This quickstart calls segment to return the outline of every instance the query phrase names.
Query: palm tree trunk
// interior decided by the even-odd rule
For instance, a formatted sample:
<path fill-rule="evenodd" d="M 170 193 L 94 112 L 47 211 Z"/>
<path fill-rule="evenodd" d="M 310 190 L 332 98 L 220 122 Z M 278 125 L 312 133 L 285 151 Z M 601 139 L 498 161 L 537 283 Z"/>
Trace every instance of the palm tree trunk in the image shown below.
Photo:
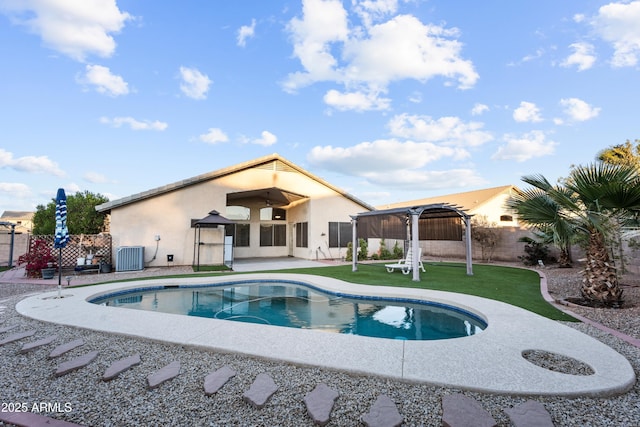
<path fill-rule="evenodd" d="M 570 249 L 567 245 L 560 247 L 560 253 L 559 257 L 558 262 L 560 268 L 571 268 L 572 266 L 572 261 Z"/>
<path fill-rule="evenodd" d="M 583 297 L 591 301 L 599 303 L 605 306 L 620 306 L 622 303 L 622 290 L 619 285 L 615 267 L 611 262 L 603 234 L 596 230 L 591 230 L 589 237 L 589 244 L 587 250 L 587 260 L 585 268 L 581 291 Z"/>

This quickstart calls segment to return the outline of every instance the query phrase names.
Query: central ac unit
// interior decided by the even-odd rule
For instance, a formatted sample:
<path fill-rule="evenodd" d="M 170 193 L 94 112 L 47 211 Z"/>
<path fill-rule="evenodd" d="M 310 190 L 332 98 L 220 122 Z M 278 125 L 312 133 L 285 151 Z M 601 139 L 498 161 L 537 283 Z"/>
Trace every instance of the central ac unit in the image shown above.
<path fill-rule="evenodd" d="M 126 247 L 118 247 L 116 250 L 116 272 L 127 271 L 136 271 L 144 269 L 144 246 L 128 246 Z"/>

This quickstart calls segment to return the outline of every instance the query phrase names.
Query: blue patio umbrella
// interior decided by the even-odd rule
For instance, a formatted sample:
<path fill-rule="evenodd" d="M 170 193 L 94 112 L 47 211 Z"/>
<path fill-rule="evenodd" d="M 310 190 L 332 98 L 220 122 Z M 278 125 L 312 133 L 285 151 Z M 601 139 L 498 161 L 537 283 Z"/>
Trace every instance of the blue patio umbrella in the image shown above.
<path fill-rule="evenodd" d="M 62 250 L 67 244 L 69 240 L 69 233 L 67 225 L 67 202 L 64 189 L 59 188 L 57 192 L 56 201 L 56 208 L 55 212 L 56 220 L 54 247 L 59 249 L 58 264 L 59 279 L 58 284 L 59 294 L 60 292 L 61 284 Z"/>

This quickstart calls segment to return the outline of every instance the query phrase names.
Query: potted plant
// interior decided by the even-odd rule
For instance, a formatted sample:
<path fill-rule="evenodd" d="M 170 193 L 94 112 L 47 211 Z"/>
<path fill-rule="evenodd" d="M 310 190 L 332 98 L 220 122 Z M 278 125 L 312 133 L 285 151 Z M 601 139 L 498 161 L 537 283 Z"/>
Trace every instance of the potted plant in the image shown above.
<path fill-rule="evenodd" d="M 51 250 L 47 241 L 43 239 L 36 239 L 31 242 L 29 250 L 27 253 L 19 257 L 18 261 L 18 265 L 25 264 L 25 268 L 27 277 L 34 278 L 42 277 L 51 279 L 55 274 L 55 257 L 52 255 Z"/>

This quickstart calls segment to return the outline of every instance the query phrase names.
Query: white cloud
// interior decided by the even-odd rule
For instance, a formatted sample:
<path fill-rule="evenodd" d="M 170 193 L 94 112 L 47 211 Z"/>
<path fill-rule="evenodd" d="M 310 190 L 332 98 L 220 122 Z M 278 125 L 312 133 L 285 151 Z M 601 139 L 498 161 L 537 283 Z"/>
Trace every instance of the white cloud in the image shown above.
<path fill-rule="evenodd" d="M 180 86 L 181 91 L 190 98 L 197 99 L 197 100 L 206 99 L 206 95 L 212 82 L 207 75 L 194 68 L 191 68 L 180 66 L 180 75 L 182 80 Z"/>
<path fill-rule="evenodd" d="M 479 103 L 475 103 L 470 113 L 474 116 L 483 114 L 485 112 L 489 111 L 489 107 L 487 105 Z"/>
<path fill-rule="evenodd" d="M 374 21 L 378 21 L 389 15 L 394 14 L 397 10 L 398 4 L 398 0 L 354 0 L 354 10 L 361 18 L 365 26 L 370 26 Z"/>
<path fill-rule="evenodd" d="M 117 117 L 111 118 L 105 117 L 101 117 L 100 120 L 101 123 L 109 125 L 113 127 L 118 128 L 124 125 L 128 125 L 131 129 L 136 131 L 140 130 L 144 130 L 163 131 L 167 129 L 168 125 L 167 123 L 159 121 L 152 121 L 148 120 L 140 121 L 131 117 Z"/>
<path fill-rule="evenodd" d="M 591 20 L 591 24 L 597 34 L 606 41 L 612 44 L 614 52 L 611 62 L 614 67 L 635 66 L 638 62 L 638 58 L 640 55 L 640 24 L 640 1 L 633 1 L 622 3 L 610 3 L 600 7 L 597 15 Z"/>
<path fill-rule="evenodd" d="M 371 142 L 363 142 L 354 146 L 348 147 L 316 146 L 310 152 L 307 159 L 312 165 L 328 170 L 363 176 L 373 171 L 379 172 L 404 171 L 420 168 L 431 162 L 438 160 L 444 157 L 450 157 L 457 154 L 456 148 L 444 147 L 428 142 L 400 141 L 393 139 L 388 140 L 378 140 Z"/>
<path fill-rule="evenodd" d="M 316 146 L 309 153 L 307 157 L 308 162 L 316 167 L 352 176 L 364 178 L 370 185 L 413 189 L 417 188 L 430 189 L 476 185 L 484 182 L 474 171 L 469 169 L 431 170 L 424 169 L 428 164 L 447 157 L 454 157 L 457 152 L 456 148 L 439 146 L 428 142 L 400 141 L 392 139 L 369 142 L 364 142 L 351 147 Z"/>
<path fill-rule="evenodd" d="M 268 146 L 274 145 L 277 141 L 277 139 L 276 135 L 275 135 L 270 132 L 265 130 L 261 133 L 261 137 L 253 140 L 250 142 L 257 145 Z"/>
<path fill-rule="evenodd" d="M 91 171 L 84 174 L 83 179 L 88 182 L 93 183 L 104 183 L 108 182 L 108 179 L 102 174 L 95 172 L 91 172 Z"/>
<path fill-rule="evenodd" d="M 237 40 L 237 45 L 242 47 L 246 47 L 246 40 L 253 37 L 255 33 L 256 20 L 252 18 L 251 25 L 247 26 L 245 25 L 240 27 L 238 31 Z"/>
<path fill-rule="evenodd" d="M 497 151 L 492 157 L 492 159 L 499 160 L 514 160 L 518 162 L 523 162 L 530 159 L 549 155 L 553 154 L 557 143 L 546 139 L 546 135 L 541 131 L 531 131 L 521 136 L 509 135 L 503 136 L 506 144 L 499 147 Z"/>
<path fill-rule="evenodd" d="M 388 126 L 392 135 L 395 136 L 420 141 L 437 142 L 447 145 L 461 147 L 470 147 L 479 146 L 493 139 L 492 135 L 488 132 L 482 130 L 484 123 L 476 122 L 470 122 L 466 123 L 457 117 L 442 117 L 436 120 L 428 116 L 401 114 L 390 119 Z"/>
<path fill-rule="evenodd" d="M 81 83 L 93 85 L 97 92 L 114 97 L 128 94 L 129 90 L 128 85 L 121 76 L 112 74 L 108 67 L 97 65 L 87 65 L 85 76 L 77 80 Z"/>
<path fill-rule="evenodd" d="M 354 10 L 365 20 L 365 26 L 349 29 L 349 16 L 341 1 L 303 0 L 303 18 L 293 18 L 287 27 L 291 35 L 295 56 L 301 63 L 303 70 L 288 75 L 282 87 L 292 93 L 305 86 L 318 82 L 331 82 L 344 86 L 346 95 L 360 94 L 357 100 L 336 97 L 342 92 L 334 90 L 324 99 L 342 107 L 355 104 L 360 108 L 368 106 L 372 109 L 380 109 L 388 100 L 380 104 L 371 94 L 386 93 L 390 82 L 406 79 L 412 79 L 424 82 L 435 77 L 443 77 L 449 81 L 456 81 L 459 88 L 464 89 L 472 87 L 479 78 L 471 62 L 460 57 L 462 45 L 457 39 L 458 31 L 435 25 L 424 24 L 412 15 L 398 15 L 382 23 L 370 24 L 372 20 L 381 18 L 396 11 L 397 2 L 388 0 L 354 2 Z"/>
<path fill-rule="evenodd" d="M 586 121 L 597 117 L 601 109 L 592 106 L 580 99 L 576 98 L 568 98 L 560 100 L 560 105 L 564 107 L 564 111 L 569 117 L 573 121 Z"/>
<path fill-rule="evenodd" d="M 65 173 L 59 168 L 57 164 L 51 160 L 46 156 L 27 156 L 16 158 L 15 159 L 12 153 L 0 148 L 0 169 L 5 168 L 9 168 L 20 172 L 24 172 L 36 174 L 48 174 L 56 176 L 65 176 Z"/>
<path fill-rule="evenodd" d="M 514 110 L 513 115 L 513 119 L 518 122 L 538 122 L 542 121 L 542 117 L 540 115 L 540 110 L 535 104 L 530 102 L 522 101 L 519 107 Z"/>
<path fill-rule="evenodd" d="M 469 169 L 452 169 L 448 170 L 399 170 L 389 173 L 380 173 L 373 171 L 365 175 L 369 182 L 376 185 L 390 186 L 401 189 L 414 190 L 419 187 L 422 190 L 430 190 L 450 188 L 462 188 L 476 186 L 486 184 L 486 180 L 479 176 L 476 171 Z"/>
<path fill-rule="evenodd" d="M 291 33 L 294 49 L 294 56 L 298 58 L 305 71 L 290 74 L 284 84 L 285 90 L 293 92 L 299 88 L 318 81 L 333 80 L 339 80 L 339 74 L 335 69 L 337 61 L 331 53 L 331 47 L 333 43 L 347 41 L 349 34 L 347 19 L 347 13 L 340 0 L 303 0 L 303 19 L 293 18 L 289 23 L 286 29 Z"/>
<path fill-rule="evenodd" d="M 21 199 L 29 197 L 31 194 L 31 190 L 27 185 L 22 183 L 18 183 L 0 182 L 0 193 L 10 196 L 13 199 L 17 198 Z"/>
<path fill-rule="evenodd" d="M 116 46 L 112 34 L 117 33 L 123 28 L 127 20 L 133 19 L 128 13 L 120 11 L 115 0 L 33 0 L 29 1 L 3 1 L 0 5 L 0 11 L 11 17 L 13 23 L 27 27 L 29 31 L 41 37 L 45 45 L 78 61 L 84 61 L 88 55 L 93 54 L 103 57 L 109 57 L 114 53 Z"/>
<path fill-rule="evenodd" d="M 358 111 L 381 110 L 386 110 L 390 108 L 390 99 L 386 98 L 380 98 L 378 93 L 370 93 L 354 92 L 342 93 L 333 89 L 327 92 L 324 97 L 324 102 L 328 105 L 340 111 L 353 110 Z"/>
<path fill-rule="evenodd" d="M 220 128 L 209 128 L 206 134 L 203 134 L 199 136 L 200 141 L 205 142 L 210 144 L 214 144 L 226 142 L 230 139 L 228 137 Z"/>
<path fill-rule="evenodd" d="M 592 67 L 595 62 L 596 58 L 594 54 L 594 46 L 589 43 L 580 42 L 578 43 L 574 43 L 569 46 L 575 51 L 565 59 L 561 64 L 561 66 L 566 67 L 577 66 L 578 71 L 583 71 Z"/>

